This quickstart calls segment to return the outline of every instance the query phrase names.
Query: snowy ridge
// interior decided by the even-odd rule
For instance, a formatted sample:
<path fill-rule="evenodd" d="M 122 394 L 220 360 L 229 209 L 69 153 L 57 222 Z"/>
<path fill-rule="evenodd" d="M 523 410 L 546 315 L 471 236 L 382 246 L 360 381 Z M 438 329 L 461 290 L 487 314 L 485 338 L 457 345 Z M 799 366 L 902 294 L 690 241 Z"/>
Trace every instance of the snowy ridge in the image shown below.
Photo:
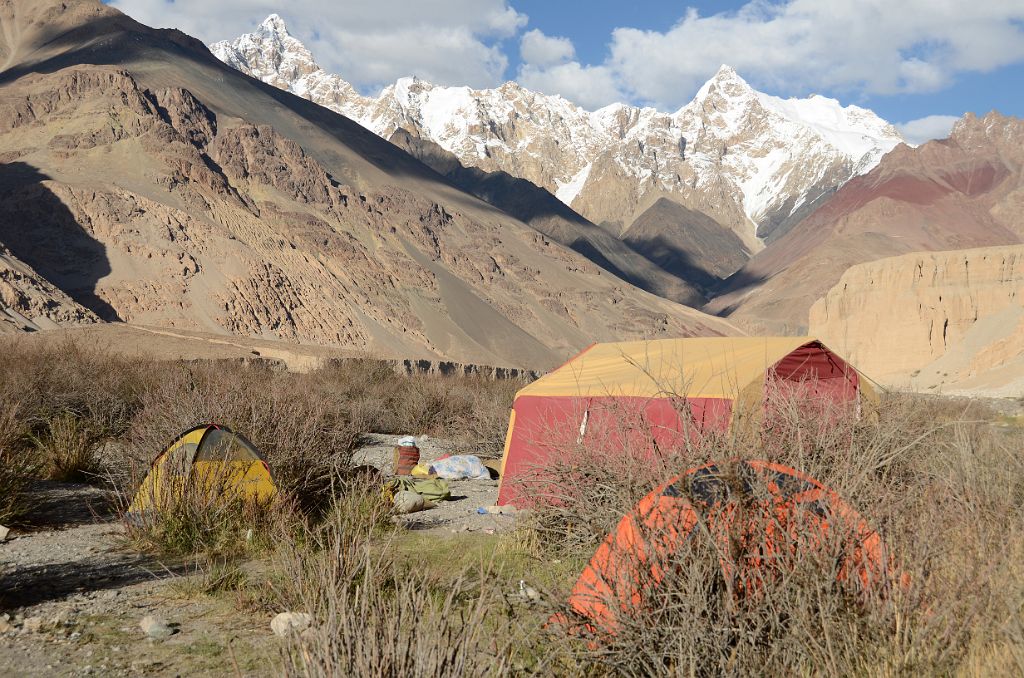
<path fill-rule="evenodd" d="M 707 212 L 722 223 L 751 236 L 762 235 L 807 203 L 873 167 L 902 139 L 894 127 L 870 111 L 816 95 L 803 99 L 782 99 L 755 91 L 732 69 L 724 65 L 697 93 L 691 102 L 672 114 L 618 103 L 590 112 L 558 96 L 541 95 L 510 82 L 492 90 L 437 86 L 414 78 L 402 78 L 375 97 L 361 96 L 347 81 L 320 68 L 307 48 L 289 34 L 282 18 L 272 14 L 252 33 L 210 47 L 222 61 L 257 78 L 339 112 L 387 139 L 400 128 L 433 142 L 456 155 L 464 165 L 503 171 L 542 186 L 591 220 L 627 223 L 662 194 Z"/>

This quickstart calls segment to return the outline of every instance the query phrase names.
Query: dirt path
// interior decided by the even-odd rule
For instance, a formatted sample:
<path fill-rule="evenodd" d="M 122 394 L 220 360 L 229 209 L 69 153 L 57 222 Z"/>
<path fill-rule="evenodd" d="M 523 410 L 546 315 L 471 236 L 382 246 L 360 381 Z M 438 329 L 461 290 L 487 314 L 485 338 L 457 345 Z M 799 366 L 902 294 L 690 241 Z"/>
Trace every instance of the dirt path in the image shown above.
<path fill-rule="evenodd" d="M 40 483 L 32 493 L 37 505 L 32 512 L 33 523 L 12 532 L 11 538 L 0 545 L 0 676 L 135 676 L 220 675 L 233 671 L 236 660 L 243 675 L 273 675 L 279 646 L 262 616 L 248 617 L 216 598 L 185 596 L 179 587 L 189 578 L 187 564 L 168 567 L 124 548 L 122 528 L 111 515 L 109 497 L 102 491 L 86 485 Z M 141 618 L 151 614 L 161 616 L 176 628 L 176 633 L 165 641 L 151 641 L 139 628 Z"/>

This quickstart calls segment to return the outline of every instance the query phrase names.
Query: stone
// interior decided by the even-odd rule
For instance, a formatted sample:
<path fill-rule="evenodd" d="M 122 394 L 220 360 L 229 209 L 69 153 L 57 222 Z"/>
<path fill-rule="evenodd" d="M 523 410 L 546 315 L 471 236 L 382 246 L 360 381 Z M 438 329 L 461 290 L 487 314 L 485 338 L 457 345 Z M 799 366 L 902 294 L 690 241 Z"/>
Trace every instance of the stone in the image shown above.
<path fill-rule="evenodd" d="M 14 628 L 7 619 L 0 618 L 0 634 L 4 634 L 8 633 L 14 629 Z"/>
<path fill-rule="evenodd" d="M 163 640 L 169 638 L 177 631 L 163 619 L 153 615 L 146 615 L 140 622 L 140 629 L 150 638 L 158 640 Z"/>
<path fill-rule="evenodd" d="M 22 629 L 28 632 L 36 633 L 42 630 L 43 622 L 42 617 L 37 616 L 33 616 L 25 619 L 22 624 Z"/>
<path fill-rule="evenodd" d="M 10 533 L 10 529 L 0 524 L 0 543 L 7 541 Z"/>
<path fill-rule="evenodd" d="M 279 637 L 286 637 L 295 633 L 299 633 L 310 627 L 312 623 L 312 617 L 310 614 L 301 612 L 282 612 L 275 616 L 272 620 L 270 624 L 273 633 Z"/>

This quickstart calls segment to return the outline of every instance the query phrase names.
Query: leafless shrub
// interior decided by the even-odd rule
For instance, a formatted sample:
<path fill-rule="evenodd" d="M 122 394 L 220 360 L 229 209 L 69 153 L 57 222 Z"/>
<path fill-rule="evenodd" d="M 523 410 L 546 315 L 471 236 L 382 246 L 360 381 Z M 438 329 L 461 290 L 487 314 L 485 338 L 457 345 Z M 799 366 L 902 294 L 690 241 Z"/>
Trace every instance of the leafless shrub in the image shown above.
<path fill-rule="evenodd" d="M 475 376 L 397 375 L 388 364 L 378 361 L 366 360 L 348 362 L 328 367 L 309 377 L 309 381 L 325 394 L 348 405 L 351 416 L 366 431 L 400 434 L 426 434 L 445 437 L 486 456 L 501 453 L 514 394 L 525 384 L 520 379 L 493 380 Z"/>
<path fill-rule="evenodd" d="M 595 640 L 573 632 L 548 639 L 542 649 L 558 672 L 588 675 L 638 675 L 800 674 L 869 675 L 971 673 L 1012 673 L 1020 670 L 1021 600 L 1024 572 L 1019 563 L 1024 551 L 1024 462 L 1018 452 L 1024 437 L 1019 430 L 1001 430 L 915 396 L 888 395 L 877 417 L 858 418 L 842 412 L 810 410 L 800 401 L 777 403 L 769 428 L 707 438 L 648 464 L 622 464 L 638 451 L 622 453 L 621 438 L 587 439 L 587 448 L 568 446 L 546 472 L 572 481 L 536 513 L 538 544 L 547 558 L 589 554 L 644 493 L 673 475 L 709 460 L 768 459 L 808 473 L 836 491 L 881 534 L 907 585 L 865 591 L 835 575 L 845 546 L 839 540 L 802 552 L 757 581 L 756 595 L 741 596 L 721 565 L 722 545 L 702 529 L 657 569 L 664 573 L 643 604 L 617 617 L 617 632 Z M 553 438 L 564 440 L 567 432 L 554 432 Z"/>
<path fill-rule="evenodd" d="M 17 404 L 8 399 L 2 399 L 0 403 L 0 524 L 6 524 L 20 517 L 28 508 L 25 501 L 24 492 L 30 481 L 40 473 L 42 465 L 33 450 L 24 448 L 19 442 L 28 433 L 23 426 Z"/>
<path fill-rule="evenodd" d="M 280 548 L 274 559 L 277 582 L 273 587 L 276 609 L 308 611 L 316 619 L 312 630 L 296 637 L 285 655 L 285 674 L 299 676 L 347 675 L 388 676 L 494 676 L 506 674 L 512 641 L 503 599 L 484 575 L 473 578 L 459 578 L 442 589 L 428 577 L 394 562 L 386 545 L 378 543 L 388 512 L 375 493 L 341 500 L 324 524 L 280 539 Z"/>
<path fill-rule="evenodd" d="M 209 468 L 200 473 L 176 475 L 167 470 L 162 475 L 160 488 L 148 485 L 141 491 L 147 494 L 135 511 L 123 513 L 122 518 L 128 539 L 139 549 L 160 555 L 201 557 L 208 562 L 231 559 L 264 551 L 273 544 L 273 534 L 282 521 L 294 520 L 296 512 L 284 495 L 261 500 L 241 495 L 237 491 L 234 471 Z"/>
<path fill-rule="evenodd" d="M 77 416 L 70 412 L 64 412 L 46 421 L 41 432 L 30 437 L 45 466 L 46 475 L 51 479 L 63 481 L 74 481 L 89 480 L 99 476 L 102 470 L 100 461 L 96 453 L 101 437 L 89 429 L 88 421 Z"/>
<path fill-rule="evenodd" d="M 118 483 L 127 488 L 137 486 L 154 456 L 184 431 L 204 423 L 218 423 L 244 434 L 266 456 L 279 489 L 299 500 L 303 506 L 312 507 L 329 501 L 331 484 L 347 467 L 360 433 L 353 425 L 341 403 L 333 402 L 322 394 L 305 388 L 291 375 L 242 365 L 210 364 L 167 365 L 158 382 L 140 397 L 142 406 L 127 436 L 127 457 L 117 465 L 124 472 Z"/>

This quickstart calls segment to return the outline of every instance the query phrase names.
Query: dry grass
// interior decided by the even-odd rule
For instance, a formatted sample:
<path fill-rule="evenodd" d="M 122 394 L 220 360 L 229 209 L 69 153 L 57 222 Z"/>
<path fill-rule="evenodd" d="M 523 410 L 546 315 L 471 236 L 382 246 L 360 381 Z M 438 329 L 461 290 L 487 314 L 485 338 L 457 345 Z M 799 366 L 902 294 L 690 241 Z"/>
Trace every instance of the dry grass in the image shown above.
<path fill-rule="evenodd" d="M 39 475 L 42 466 L 36 454 L 21 447 L 18 441 L 28 433 L 23 428 L 17 404 L 6 399 L 0 402 L 0 524 L 7 524 L 21 517 L 29 508 L 24 499 L 24 491 L 33 478 Z"/>
<path fill-rule="evenodd" d="M 596 642 L 571 634 L 546 636 L 538 650 L 558 672 L 570 675 L 617 675 L 826 674 L 833 675 L 1010 674 L 1024 670 L 1021 619 L 1024 584 L 1024 460 L 1020 455 L 1024 437 L 1019 431 L 996 428 L 973 413 L 908 396 L 888 396 L 878 418 L 853 419 L 834 412 L 809 414 L 804 402 L 782 403 L 770 433 L 705 439 L 679 450 L 676 458 L 627 470 L 601 442 L 588 438 L 587 448 L 568 449 L 551 473 L 574 481 L 537 514 L 535 549 L 552 559 L 589 554 L 649 487 L 687 468 L 713 460 L 768 459 L 800 469 L 836 490 L 882 534 L 910 585 L 859 591 L 854 580 L 839 581 L 837 567 L 849 546 L 840 540 L 796 550 L 757 582 L 756 595 L 737 595 L 738 573 L 727 577 L 722 567 L 721 542 L 696 529 L 686 547 L 655 567 L 664 574 L 640 608 L 629 605 L 616 618 L 619 631 Z M 751 529 L 766 531 L 774 518 L 768 516 Z M 746 552 L 762 552 L 755 539 Z M 568 590 L 562 589 L 553 598 L 564 601 Z M 557 605 L 552 611 L 572 613 Z"/>
<path fill-rule="evenodd" d="M 348 361 L 341 366 L 329 367 L 311 376 L 318 389 L 337 400 L 348 403 L 353 417 L 364 431 L 400 434 L 426 434 L 444 437 L 481 454 L 501 452 L 511 406 L 515 393 L 525 384 L 518 380 L 491 380 L 474 376 L 447 377 L 435 375 L 396 376 L 388 365 L 375 361 Z"/>
<path fill-rule="evenodd" d="M 427 677 L 494 676 L 507 674 L 513 639 L 505 602 L 484 572 L 471 576 L 453 576 L 441 585 L 414 565 L 408 567 L 394 561 L 386 536 L 381 543 L 386 509 L 365 496 L 352 498 L 336 506 L 324 524 L 282 540 L 275 570 L 279 582 L 274 588 L 277 610 L 304 610 L 316 619 L 311 630 L 295 638 L 284 655 L 285 675 L 302 676 L 346 675 Z"/>
<path fill-rule="evenodd" d="M 484 453 L 500 450 L 512 397 L 521 384 L 468 377 L 402 376 L 380 361 L 356 361 L 303 376 L 235 362 L 158 362 L 124 358 L 71 342 L 49 347 L 25 339 L 9 338 L 0 342 L 0 416 L 12 423 L 0 435 L 0 460 L 6 469 L 1 514 L 14 514 L 23 481 L 36 477 L 109 483 L 127 499 L 132 496 L 156 455 L 184 431 L 202 423 L 222 423 L 246 435 L 268 459 L 279 488 L 306 511 L 323 512 L 346 481 L 353 452 L 363 432 L 446 434 L 456 438 L 465 446 Z"/>

